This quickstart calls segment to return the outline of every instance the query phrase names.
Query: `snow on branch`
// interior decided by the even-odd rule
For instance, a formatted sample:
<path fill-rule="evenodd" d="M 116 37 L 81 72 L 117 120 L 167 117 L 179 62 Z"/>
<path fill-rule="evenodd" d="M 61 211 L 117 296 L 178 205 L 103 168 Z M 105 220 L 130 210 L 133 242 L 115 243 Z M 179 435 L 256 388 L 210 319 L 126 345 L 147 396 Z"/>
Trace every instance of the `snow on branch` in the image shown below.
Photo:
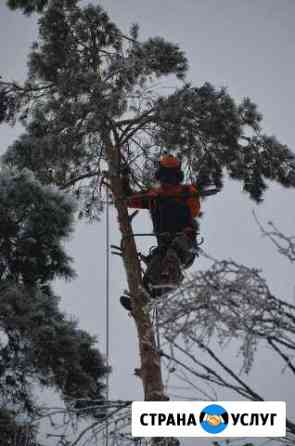
<path fill-rule="evenodd" d="M 206 346 L 214 336 L 222 346 L 234 339 L 239 342 L 243 361 L 242 369 L 248 373 L 253 362 L 258 341 L 263 339 L 271 345 L 274 343 L 281 351 L 285 349 L 289 352 L 295 350 L 294 334 L 295 330 L 295 306 L 279 299 L 272 294 L 260 271 L 237 263 L 231 260 L 220 261 L 216 260 L 208 271 L 196 271 L 180 290 L 158 302 L 159 322 L 164 338 L 170 342 L 184 342 L 188 352 L 196 345 L 196 341 Z"/>
<path fill-rule="evenodd" d="M 248 373 L 251 369 L 259 342 L 264 342 L 278 356 L 289 373 L 295 376 L 295 306 L 273 295 L 260 271 L 237 263 L 232 260 L 221 260 L 212 259 L 212 264 L 208 270 L 194 272 L 180 289 L 161 298 L 157 303 L 158 323 L 162 338 L 162 352 L 163 361 L 174 374 L 182 374 L 186 383 L 202 381 L 207 383 L 207 390 L 211 386 L 232 392 L 240 397 L 257 401 L 264 399 L 242 376 L 242 372 Z M 229 343 L 237 344 L 242 361 L 242 368 L 237 371 L 227 365 L 223 354 L 218 353 L 217 341 L 222 349 Z M 287 420 L 288 439 L 293 438 L 295 434 L 295 425 L 291 420 Z"/>

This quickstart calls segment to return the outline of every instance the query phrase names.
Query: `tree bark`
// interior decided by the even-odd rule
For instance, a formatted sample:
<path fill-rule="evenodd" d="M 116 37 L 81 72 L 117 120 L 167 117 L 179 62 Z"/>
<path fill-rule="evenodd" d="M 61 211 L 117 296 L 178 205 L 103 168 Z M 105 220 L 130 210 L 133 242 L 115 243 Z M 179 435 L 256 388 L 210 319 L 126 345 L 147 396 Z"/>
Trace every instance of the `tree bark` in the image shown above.
<path fill-rule="evenodd" d="M 144 393 L 144 399 L 148 401 L 162 401 L 168 399 L 164 392 L 164 388 L 161 374 L 160 353 L 157 349 L 155 339 L 155 334 L 149 313 L 145 309 L 147 298 L 143 287 L 141 269 L 136 246 L 128 213 L 127 202 L 122 199 L 124 195 L 121 181 L 118 170 L 120 149 L 108 144 L 106 152 L 107 153 L 109 169 L 109 179 L 115 205 L 117 212 L 120 231 L 122 235 L 122 252 L 124 264 L 126 272 L 132 307 L 132 312 L 136 326 L 139 344 L 140 358 L 141 363 L 139 368 L 136 373 L 142 380 Z"/>

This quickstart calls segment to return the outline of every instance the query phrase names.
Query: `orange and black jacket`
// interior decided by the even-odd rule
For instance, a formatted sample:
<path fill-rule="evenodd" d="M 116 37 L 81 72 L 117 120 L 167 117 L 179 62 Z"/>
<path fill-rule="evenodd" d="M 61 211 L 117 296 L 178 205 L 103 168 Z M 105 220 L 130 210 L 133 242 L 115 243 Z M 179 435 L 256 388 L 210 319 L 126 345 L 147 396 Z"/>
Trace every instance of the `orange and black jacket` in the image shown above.
<path fill-rule="evenodd" d="M 165 232 L 176 233 L 181 232 L 186 229 L 194 228 L 193 219 L 200 214 L 200 202 L 197 188 L 192 185 L 180 185 L 165 185 L 140 193 L 132 193 L 128 198 L 127 203 L 128 207 L 140 209 L 148 209 L 151 214 L 155 233 L 161 233 Z"/>

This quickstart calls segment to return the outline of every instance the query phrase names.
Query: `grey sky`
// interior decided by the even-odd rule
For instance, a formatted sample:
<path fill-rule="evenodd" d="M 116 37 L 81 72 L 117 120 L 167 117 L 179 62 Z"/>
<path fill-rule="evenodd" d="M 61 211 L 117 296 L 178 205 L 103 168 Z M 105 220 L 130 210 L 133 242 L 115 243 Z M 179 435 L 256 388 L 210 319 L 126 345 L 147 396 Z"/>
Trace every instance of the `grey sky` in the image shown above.
<path fill-rule="evenodd" d="M 295 148 L 294 115 L 295 91 L 294 87 L 295 69 L 294 59 L 295 31 L 294 27 L 295 3 L 291 0 L 185 0 L 181 2 L 174 0 L 124 0 L 107 0 L 101 3 L 121 28 L 126 31 L 131 23 L 140 23 L 142 37 L 160 35 L 179 44 L 186 51 L 190 65 L 189 78 L 196 86 L 208 80 L 217 86 L 227 86 L 231 94 L 238 99 L 249 95 L 257 104 L 264 117 L 264 130 L 276 136 L 291 147 Z M 239 183 L 226 183 L 224 191 L 217 196 L 209 199 L 203 204 L 202 234 L 205 238 L 205 248 L 217 258 L 232 258 L 249 266 L 261 267 L 274 293 L 285 299 L 292 299 L 294 287 L 294 270 L 260 235 L 251 213 L 253 208 L 263 221 L 273 220 L 288 234 L 294 233 L 294 192 L 272 185 L 266 194 L 264 203 L 257 208 L 241 191 Z M 57 283 L 57 289 L 63 299 L 62 304 L 67 313 L 77 316 L 83 327 L 98 335 L 100 348 L 104 348 L 105 315 L 105 265 L 104 222 L 99 225 L 80 224 L 69 246 L 79 277 L 72 284 Z M 133 369 L 138 366 L 136 340 L 133 322 L 119 306 L 118 298 L 125 285 L 124 272 L 119 258 L 111 257 L 111 331 L 110 348 L 113 371 L 111 379 L 111 396 L 115 398 L 142 399 L 141 384 L 133 375 Z M 26 55 L 35 33 L 34 19 L 7 10 L 2 0 L 0 7 L 1 74 L 6 78 L 24 79 Z M 295 418 L 294 385 L 290 386 L 288 375 L 280 376 L 281 366 L 266 350 L 256 356 L 256 363 L 249 379 L 256 389 L 268 399 L 288 399 L 288 416 Z M 1 130 L 1 152 L 11 142 L 18 130 L 3 126 Z M 119 239 L 115 217 L 112 213 L 112 227 L 111 243 L 118 243 Z M 136 224 L 145 228 L 150 227 L 144 212 Z M 230 361 L 235 352 L 231 350 L 226 355 Z M 195 263 L 193 269 L 203 265 L 202 261 Z M 189 441 L 185 444 L 197 444 Z"/>

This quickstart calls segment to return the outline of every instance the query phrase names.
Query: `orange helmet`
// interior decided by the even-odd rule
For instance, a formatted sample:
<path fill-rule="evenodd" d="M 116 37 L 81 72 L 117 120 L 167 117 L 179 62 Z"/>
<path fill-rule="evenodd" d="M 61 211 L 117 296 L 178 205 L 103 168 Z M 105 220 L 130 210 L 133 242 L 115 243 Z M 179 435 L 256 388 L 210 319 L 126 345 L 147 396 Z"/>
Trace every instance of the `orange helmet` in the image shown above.
<path fill-rule="evenodd" d="M 181 163 L 177 158 L 172 155 L 166 155 L 162 157 L 159 162 L 161 168 L 162 167 L 176 169 L 180 169 L 181 167 Z"/>
<path fill-rule="evenodd" d="M 159 162 L 159 166 L 155 174 L 155 178 L 161 182 L 173 184 L 179 184 L 183 179 L 183 173 L 181 170 L 181 162 L 177 158 L 172 155 L 166 155 L 161 158 Z"/>

